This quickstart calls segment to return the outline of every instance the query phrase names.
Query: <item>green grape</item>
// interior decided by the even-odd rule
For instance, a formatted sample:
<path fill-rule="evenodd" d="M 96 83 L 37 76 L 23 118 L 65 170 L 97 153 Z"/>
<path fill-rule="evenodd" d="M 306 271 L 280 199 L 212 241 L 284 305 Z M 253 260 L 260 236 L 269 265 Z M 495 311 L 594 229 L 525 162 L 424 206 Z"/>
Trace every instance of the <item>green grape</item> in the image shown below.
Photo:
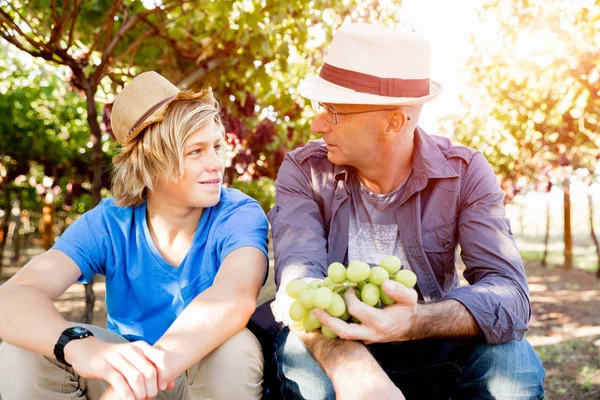
<path fill-rule="evenodd" d="M 365 280 L 362 281 L 357 284 L 357 288 L 361 290 L 366 283 L 369 283 Z"/>
<path fill-rule="evenodd" d="M 356 318 L 353 316 L 351 316 L 351 320 L 352 322 L 357 324 L 361 324 L 361 321 Z"/>
<path fill-rule="evenodd" d="M 379 288 L 375 285 L 371 283 L 367 283 L 363 288 L 361 292 L 361 298 L 363 302 L 371 306 L 375 306 L 379 300 Z"/>
<path fill-rule="evenodd" d="M 347 308 L 344 312 L 339 318 L 345 321 L 346 321 L 351 317 L 347 310 Z"/>
<path fill-rule="evenodd" d="M 335 263 L 330 264 L 328 268 L 328 275 L 331 280 L 335 283 L 341 283 L 345 281 L 346 279 L 346 269 L 343 264 L 342 264 L 338 262 L 333 262 Z"/>
<path fill-rule="evenodd" d="M 370 272 L 369 277 L 369 282 L 378 286 L 381 286 L 386 279 L 389 279 L 389 274 L 384 268 L 380 267 L 373 267 Z"/>
<path fill-rule="evenodd" d="M 330 277 L 326 277 L 323 281 L 323 286 L 327 287 L 331 287 L 333 283 L 333 282 Z"/>
<path fill-rule="evenodd" d="M 335 293 L 333 293 L 330 306 L 326 308 L 326 311 L 331 315 L 335 317 L 339 317 L 343 315 L 346 310 L 346 306 L 344 300 L 339 294 Z"/>
<path fill-rule="evenodd" d="M 401 262 L 399 258 L 394 256 L 389 255 L 385 257 L 380 261 L 379 265 L 383 268 L 391 275 L 395 274 L 396 272 L 400 270 L 401 266 Z"/>
<path fill-rule="evenodd" d="M 355 289 L 355 294 L 358 299 L 361 300 L 361 290 L 357 289 Z"/>
<path fill-rule="evenodd" d="M 316 293 L 314 297 L 314 303 L 315 307 L 325 309 L 330 306 L 332 301 L 333 293 L 330 288 L 322 287 L 317 289 Z"/>
<path fill-rule="evenodd" d="M 310 289 L 317 289 L 323 285 L 323 281 L 318 279 L 314 279 L 316 280 L 313 280 L 309 283 L 307 288 Z"/>
<path fill-rule="evenodd" d="M 324 324 L 321 328 L 323 335 L 331 339 L 337 338 L 337 335 L 326 326 Z"/>
<path fill-rule="evenodd" d="M 350 261 L 350 263 L 346 272 L 347 278 L 349 281 L 357 283 L 367 279 L 369 277 L 370 269 L 370 265 L 362 261 L 356 260 Z"/>
<path fill-rule="evenodd" d="M 289 282 L 286 287 L 286 292 L 290 297 L 294 299 L 298 299 L 300 295 L 307 287 L 307 283 L 300 279 L 296 279 Z"/>
<path fill-rule="evenodd" d="M 293 331 L 300 331 L 300 332 L 304 330 L 303 321 L 295 321 L 291 320 L 288 325 L 289 329 Z"/>
<path fill-rule="evenodd" d="M 299 300 L 303 307 L 308 310 L 312 309 L 315 307 L 314 302 L 314 298 L 316 294 L 317 290 L 315 289 L 308 289 L 301 293 L 298 300 Z"/>
<path fill-rule="evenodd" d="M 398 271 L 394 279 L 398 282 L 404 285 L 405 287 L 410 288 L 414 287 L 417 281 L 417 277 L 416 276 L 412 271 L 403 269 L 403 270 Z"/>
<path fill-rule="evenodd" d="M 322 325 L 318 318 L 313 314 L 314 310 L 310 310 L 304 319 L 303 324 L 304 328 L 306 332 L 310 332 L 320 328 Z"/>
<path fill-rule="evenodd" d="M 307 309 L 303 307 L 299 300 L 295 300 L 290 307 L 289 312 L 290 318 L 294 321 L 300 321 L 305 317 L 307 313 Z"/>
<path fill-rule="evenodd" d="M 337 287 L 334 291 L 334 292 L 339 294 L 342 295 L 347 291 L 348 287 L 341 286 L 343 287 Z"/>
<path fill-rule="evenodd" d="M 380 288 L 380 294 L 381 302 L 386 305 L 391 305 L 395 303 L 395 302 L 396 301 L 386 294 L 382 288 Z"/>

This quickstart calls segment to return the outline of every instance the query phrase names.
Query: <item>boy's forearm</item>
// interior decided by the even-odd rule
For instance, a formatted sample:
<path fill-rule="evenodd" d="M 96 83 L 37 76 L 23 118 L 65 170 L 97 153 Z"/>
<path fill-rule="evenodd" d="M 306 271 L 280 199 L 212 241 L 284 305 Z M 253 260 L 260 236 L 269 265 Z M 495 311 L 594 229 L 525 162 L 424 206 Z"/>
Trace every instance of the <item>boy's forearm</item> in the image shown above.
<path fill-rule="evenodd" d="M 202 293 L 190 303 L 161 338 L 153 346 L 166 352 L 166 361 L 169 377 L 173 379 L 178 375 L 186 370 L 245 327 L 255 308 L 256 300 L 250 297 L 225 291 L 213 286 Z"/>

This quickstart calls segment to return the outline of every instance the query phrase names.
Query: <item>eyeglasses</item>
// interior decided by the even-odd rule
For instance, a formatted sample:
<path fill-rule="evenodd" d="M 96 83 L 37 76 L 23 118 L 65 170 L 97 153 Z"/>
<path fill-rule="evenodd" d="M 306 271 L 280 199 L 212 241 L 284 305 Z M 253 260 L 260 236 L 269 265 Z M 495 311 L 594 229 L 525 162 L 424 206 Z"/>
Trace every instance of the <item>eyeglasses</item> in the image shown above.
<path fill-rule="evenodd" d="M 329 105 L 313 100 L 311 103 L 313 109 L 317 115 L 322 114 L 324 115 L 326 120 L 331 124 L 336 125 L 338 122 L 339 118 L 338 116 L 350 115 L 357 114 L 377 112 L 382 111 L 386 111 L 397 110 L 397 108 L 386 108 L 371 110 L 352 112 L 339 112 Z M 407 121 L 410 121 L 410 117 L 407 117 Z"/>

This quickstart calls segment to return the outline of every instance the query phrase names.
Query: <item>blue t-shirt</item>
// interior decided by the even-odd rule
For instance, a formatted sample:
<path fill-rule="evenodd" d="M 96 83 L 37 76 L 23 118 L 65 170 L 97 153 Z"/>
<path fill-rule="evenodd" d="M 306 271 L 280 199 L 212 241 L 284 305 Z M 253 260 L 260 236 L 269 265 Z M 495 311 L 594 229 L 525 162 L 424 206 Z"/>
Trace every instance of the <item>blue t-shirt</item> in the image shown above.
<path fill-rule="evenodd" d="M 264 213 L 257 202 L 238 190 L 222 188 L 220 202 L 214 206 L 203 210 L 191 247 L 180 266 L 176 268 L 167 263 L 157 249 L 151 237 L 146 218 L 146 203 L 133 207 L 118 207 L 112 199 L 105 199 L 95 208 L 85 213 L 66 230 L 53 247 L 69 256 L 83 272 L 78 281 L 85 283 L 96 274 L 106 275 L 106 300 L 108 328 L 131 341 L 142 340 L 152 345 L 162 336 L 189 303 L 199 294 L 212 285 L 221 264 L 227 255 L 238 248 L 250 246 L 260 249 L 268 258 L 268 223 Z M 244 266 L 239 265 L 242 274 Z"/>

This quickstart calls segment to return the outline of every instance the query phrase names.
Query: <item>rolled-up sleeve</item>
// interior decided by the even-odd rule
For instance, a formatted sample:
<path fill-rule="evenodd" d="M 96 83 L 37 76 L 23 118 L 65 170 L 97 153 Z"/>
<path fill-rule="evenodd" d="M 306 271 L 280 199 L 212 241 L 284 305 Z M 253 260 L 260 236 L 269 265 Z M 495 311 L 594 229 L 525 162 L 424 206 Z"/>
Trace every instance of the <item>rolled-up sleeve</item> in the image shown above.
<path fill-rule="evenodd" d="M 461 249 L 461 257 L 466 267 L 464 277 L 471 285 L 458 288 L 449 293 L 447 297 L 461 302 L 471 313 L 485 335 L 487 342 L 491 344 L 498 344 L 513 340 L 521 340 L 527 328 L 531 312 L 528 286 L 520 253 L 513 237 L 509 220 L 505 215 L 503 202 L 504 196 L 491 167 L 481 153 L 475 153 L 462 178 L 461 197 L 461 208 L 458 219 L 458 238 Z"/>
<path fill-rule="evenodd" d="M 308 277 L 321 278 L 325 276 L 327 265 L 327 244 L 322 216 L 318 205 L 314 198 L 311 182 L 311 178 L 308 173 L 304 171 L 291 154 L 287 154 L 279 171 L 276 182 L 276 204 L 267 215 L 271 225 L 275 260 L 275 281 L 278 288 L 283 283 L 294 279 Z"/>

